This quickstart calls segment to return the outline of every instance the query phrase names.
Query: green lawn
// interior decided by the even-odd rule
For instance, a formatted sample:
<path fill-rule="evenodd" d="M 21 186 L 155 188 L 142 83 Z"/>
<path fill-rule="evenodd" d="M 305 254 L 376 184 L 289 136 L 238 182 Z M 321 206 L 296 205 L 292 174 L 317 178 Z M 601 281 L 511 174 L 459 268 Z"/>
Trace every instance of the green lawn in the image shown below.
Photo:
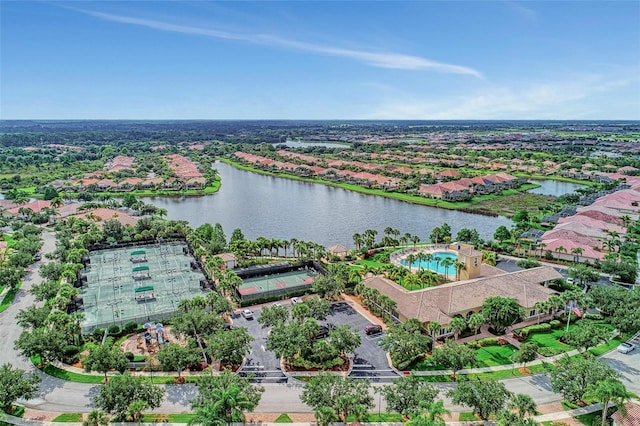
<path fill-rule="evenodd" d="M 53 419 L 53 422 L 82 422 L 82 414 L 80 413 L 63 413 Z"/>
<path fill-rule="evenodd" d="M 10 290 L 6 293 L 4 297 L 0 303 L 0 313 L 6 310 L 12 303 L 15 296 L 20 288 L 22 284 L 21 280 L 16 287 L 16 288 Z"/>
<path fill-rule="evenodd" d="M 187 414 L 186 413 L 170 414 L 144 414 L 142 422 L 149 423 L 161 423 L 165 422 L 176 423 L 187 423 L 196 415 L 191 413 Z"/>
<path fill-rule="evenodd" d="M 477 363 L 475 367 L 487 367 L 501 365 L 507 365 L 512 363 L 510 357 L 517 349 L 511 345 L 495 345 L 493 346 L 487 346 L 476 349 L 476 357 Z M 427 371 L 446 370 L 445 366 L 432 364 L 429 358 L 427 358 L 420 361 L 410 368 L 411 371 Z M 466 368 L 471 368 L 471 366 L 467 366 Z"/>
<path fill-rule="evenodd" d="M 274 422 L 275 423 L 293 423 L 293 422 L 289 415 L 285 413 L 283 413 L 277 417 Z"/>
<path fill-rule="evenodd" d="M 518 350 L 515 347 L 509 344 L 510 345 L 500 345 L 481 347 L 477 349 L 477 367 L 486 367 L 512 364 L 513 362 L 511 359 L 512 354 Z"/>
<path fill-rule="evenodd" d="M 538 344 L 540 348 L 550 348 L 554 354 L 557 354 L 569 351 L 573 349 L 571 346 L 565 344 L 558 341 L 558 340 L 564 333 L 564 328 L 560 329 L 556 329 L 546 333 L 535 333 L 529 336 L 529 338 L 525 341 L 530 342 L 534 342 Z M 569 327 L 572 328 L 573 324 Z"/>

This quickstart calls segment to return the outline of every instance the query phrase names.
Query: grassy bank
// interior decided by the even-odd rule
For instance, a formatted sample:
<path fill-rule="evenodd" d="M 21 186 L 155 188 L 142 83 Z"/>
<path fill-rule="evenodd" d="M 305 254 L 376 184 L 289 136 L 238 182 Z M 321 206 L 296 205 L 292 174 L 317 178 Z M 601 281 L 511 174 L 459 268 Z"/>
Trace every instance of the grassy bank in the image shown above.
<path fill-rule="evenodd" d="M 336 187 L 370 195 L 375 195 L 416 204 L 453 210 L 461 210 L 476 213 L 495 216 L 503 215 L 509 216 L 519 209 L 513 208 L 519 203 L 525 203 L 524 209 L 528 205 L 537 207 L 542 202 L 540 197 L 544 197 L 544 203 L 548 202 L 546 196 L 526 193 L 526 191 L 539 186 L 535 184 L 527 184 L 518 189 L 506 190 L 499 194 L 492 194 L 476 197 L 467 202 L 451 202 L 406 194 L 375 189 L 364 188 L 356 185 L 338 182 L 334 182 L 308 177 L 302 177 L 285 173 L 262 170 L 221 157 L 220 161 L 242 170 L 248 171 L 271 176 Z M 517 195 L 518 199 L 505 203 L 504 200 Z M 503 209 L 498 208 L 502 205 Z"/>

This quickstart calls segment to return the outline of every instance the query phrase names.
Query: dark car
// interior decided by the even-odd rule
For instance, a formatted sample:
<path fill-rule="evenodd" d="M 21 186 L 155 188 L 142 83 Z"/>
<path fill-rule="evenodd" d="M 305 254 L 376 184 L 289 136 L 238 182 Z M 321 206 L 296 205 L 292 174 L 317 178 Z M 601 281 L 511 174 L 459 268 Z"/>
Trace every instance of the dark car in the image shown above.
<path fill-rule="evenodd" d="M 41 255 L 40 253 L 36 253 L 34 256 L 34 261 L 40 261 L 41 259 Z"/>
<path fill-rule="evenodd" d="M 375 324 L 368 324 L 364 329 L 365 334 L 369 335 L 381 333 L 382 331 L 382 326 Z"/>

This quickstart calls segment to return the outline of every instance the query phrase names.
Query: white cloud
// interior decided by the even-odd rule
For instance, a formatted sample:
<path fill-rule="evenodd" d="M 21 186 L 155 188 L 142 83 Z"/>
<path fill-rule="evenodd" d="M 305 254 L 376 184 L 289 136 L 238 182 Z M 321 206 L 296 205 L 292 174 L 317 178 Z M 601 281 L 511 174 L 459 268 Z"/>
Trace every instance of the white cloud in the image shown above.
<path fill-rule="evenodd" d="M 69 8 L 76 11 L 105 20 L 155 29 L 165 31 L 205 36 L 220 39 L 242 41 L 251 43 L 277 47 L 282 47 L 300 51 L 347 58 L 360 61 L 372 66 L 381 68 L 411 70 L 431 70 L 445 73 L 471 75 L 477 78 L 483 78 L 480 72 L 472 68 L 464 66 L 439 62 L 417 56 L 388 52 L 378 52 L 349 49 L 303 42 L 282 38 L 267 34 L 247 34 L 235 33 L 213 29 L 181 25 L 158 21 L 119 15 L 97 12 L 74 8 Z"/>
<path fill-rule="evenodd" d="M 573 78 L 566 81 L 511 84 L 507 86 L 488 86 L 465 95 L 447 96 L 436 98 L 418 99 L 414 96 L 396 92 L 392 99 L 387 98 L 380 103 L 380 107 L 370 112 L 365 118 L 374 119 L 543 119 L 615 118 L 621 113 L 617 108 L 615 99 L 620 96 L 613 96 L 608 103 L 602 103 L 598 96 L 629 86 L 637 87 L 639 78 L 606 78 L 600 75 L 588 75 Z M 640 101 L 636 100 L 632 102 L 636 105 L 636 110 L 622 111 L 629 117 L 618 117 L 638 119 L 640 111 Z M 627 100 L 624 96 L 619 102 Z"/>

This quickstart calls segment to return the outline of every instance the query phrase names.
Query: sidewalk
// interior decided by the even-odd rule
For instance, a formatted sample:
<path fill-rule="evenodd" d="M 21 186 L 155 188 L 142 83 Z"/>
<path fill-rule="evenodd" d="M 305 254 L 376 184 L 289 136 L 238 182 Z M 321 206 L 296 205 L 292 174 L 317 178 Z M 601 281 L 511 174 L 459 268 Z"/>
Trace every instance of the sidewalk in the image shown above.
<path fill-rule="evenodd" d="M 591 413 L 601 410 L 601 404 L 595 404 L 571 410 L 555 412 L 533 417 L 539 423 L 547 421 L 560 421 L 575 417 L 579 415 Z M 22 426 L 82 426 L 81 422 L 57 422 L 42 420 L 30 420 L 7 415 L 4 420 L 6 423 Z M 447 421 L 446 424 L 452 426 L 465 426 L 482 424 L 485 425 L 495 425 L 496 421 Z M 260 421 L 254 422 L 249 421 L 245 424 L 239 423 L 234 423 L 233 426 L 253 426 L 257 425 L 266 426 L 278 426 L 282 423 L 264 422 Z M 164 422 L 160 423 L 140 423 L 146 426 L 186 426 L 186 423 L 175 423 Z M 402 426 L 404 423 L 395 423 L 391 422 L 387 423 L 379 422 L 381 423 L 363 423 L 364 425 L 373 426 Z M 316 422 L 296 422 L 287 424 L 293 426 L 316 426 Z M 123 422 L 120 424 L 126 424 L 135 425 L 139 423 L 129 423 Z M 277 417 L 280 413 L 273 413 L 273 417 Z M 250 419 L 251 415 L 256 413 L 246 413 Z M 333 423 L 338 426 L 343 423 Z M 259 413 L 263 415 L 268 413 Z"/>

